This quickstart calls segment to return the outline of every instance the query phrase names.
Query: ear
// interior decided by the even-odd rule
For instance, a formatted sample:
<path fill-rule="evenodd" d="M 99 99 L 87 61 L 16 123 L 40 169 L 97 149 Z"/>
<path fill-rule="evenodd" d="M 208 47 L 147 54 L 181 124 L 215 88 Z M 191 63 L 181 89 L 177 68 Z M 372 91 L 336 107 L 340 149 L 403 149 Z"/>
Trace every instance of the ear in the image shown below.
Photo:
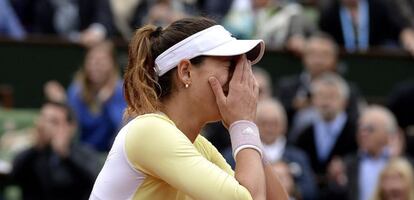
<path fill-rule="evenodd" d="M 183 60 L 181 60 L 179 64 L 177 66 L 177 76 L 179 83 L 181 83 L 185 86 L 186 84 L 189 85 L 191 84 L 191 75 L 192 65 L 190 61 L 191 60 L 185 59 Z"/>

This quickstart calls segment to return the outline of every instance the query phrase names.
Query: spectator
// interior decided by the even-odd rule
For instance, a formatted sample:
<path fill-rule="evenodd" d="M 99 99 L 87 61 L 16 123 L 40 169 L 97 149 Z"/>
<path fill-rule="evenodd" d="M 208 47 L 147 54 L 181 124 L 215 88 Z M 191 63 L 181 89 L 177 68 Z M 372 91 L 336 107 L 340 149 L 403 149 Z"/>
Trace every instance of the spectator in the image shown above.
<path fill-rule="evenodd" d="M 253 73 L 257 82 L 258 82 L 259 88 L 259 99 L 261 100 L 269 98 L 273 97 L 272 96 L 272 80 L 270 74 L 265 69 L 255 66 L 257 67 L 252 68 Z"/>
<path fill-rule="evenodd" d="M 46 102 L 42 107 L 36 125 L 36 129 L 35 142 L 33 146 L 17 155 L 14 161 L 11 176 L 11 182 L 21 187 L 22 191 L 23 199 L 44 200 L 87 199 L 92 188 L 95 179 L 99 171 L 99 160 L 96 153 L 85 146 L 72 143 L 76 128 L 76 124 L 75 119 L 70 110 L 65 104 L 53 102 Z"/>
<path fill-rule="evenodd" d="M 298 192 L 302 195 L 304 200 L 311 199 L 317 199 L 317 194 L 316 183 L 314 179 L 314 175 L 305 152 L 287 143 L 285 136 L 287 124 L 285 111 L 281 105 L 277 100 L 269 98 L 270 99 L 262 99 L 258 104 L 256 119 L 256 123 L 260 132 L 260 137 L 263 144 L 264 155 L 267 161 L 274 163 L 282 160 L 287 163 L 292 170 L 293 177 L 298 187 Z M 226 159 L 234 169 L 235 162 L 232 156 L 231 147 L 223 153 Z"/>
<path fill-rule="evenodd" d="M 170 0 L 160 0 L 156 2 L 158 3 L 153 4 L 149 11 L 146 23 L 153 24 L 161 27 L 165 27 L 172 23 L 173 22 L 178 20 L 182 18 L 186 15 L 182 4 L 180 4 L 176 1 Z"/>
<path fill-rule="evenodd" d="M 122 120 L 123 112 L 126 106 L 122 91 L 123 83 L 120 76 L 118 67 L 115 62 L 114 47 L 112 43 L 108 42 L 104 42 L 89 49 L 86 55 L 84 65 L 77 74 L 74 80 L 68 90 L 68 103 L 74 110 L 79 121 L 80 133 L 80 142 L 91 145 L 94 149 L 103 152 L 108 151 L 112 145 L 113 140 L 115 135 L 122 125 Z"/>
<path fill-rule="evenodd" d="M 230 9 L 231 6 L 233 2 L 233 0 L 207 0 L 209 1 L 204 1 L 201 7 L 202 7 L 202 13 L 200 14 L 204 14 L 211 18 L 216 19 L 216 21 L 217 21 L 221 22 Z"/>
<path fill-rule="evenodd" d="M 9 37 L 16 39 L 21 39 L 25 37 L 25 31 L 20 23 L 20 22 L 14 11 L 14 9 L 10 6 L 9 1 L 10 0 L 0 0 L 0 36 L 4 36 Z"/>
<path fill-rule="evenodd" d="M 331 165 L 328 171 L 329 182 L 325 199 L 337 199 L 360 200 L 369 200 L 374 193 L 375 187 L 379 179 L 379 175 L 388 163 L 391 156 L 389 149 L 390 138 L 394 136 L 397 131 L 397 126 L 396 121 L 392 113 L 385 108 L 380 106 L 369 106 L 364 111 L 361 116 L 359 121 L 357 137 L 358 145 L 358 153 L 345 158 L 344 163 L 341 159 L 336 160 L 336 166 Z"/>
<path fill-rule="evenodd" d="M 166 0 L 109 0 L 112 13 L 113 13 L 115 25 L 117 30 L 126 41 L 130 40 L 136 28 L 148 23 L 163 27 L 165 27 L 174 21 L 175 21 L 188 15 L 200 15 L 200 13 L 208 15 L 211 11 L 212 15 L 220 14 L 217 12 L 224 12 L 218 8 L 218 3 L 223 4 L 223 1 L 216 0 L 204 1 L 188 1 Z M 201 12 L 199 11 L 205 7 L 208 9 L 207 13 Z M 224 0 L 228 2 L 232 0 Z"/>
<path fill-rule="evenodd" d="M 393 158 L 383 170 L 380 175 L 376 190 L 372 199 L 373 200 L 410 200 L 414 199 L 414 174 L 412 166 L 406 159 L 402 158 Z"/>
<path fill-rule="evenodd" d="M 297 187 L 288 164 L 282 161 L 275 162 L 277 163 L 272 164 L 272 166 L 278 176 L 281 183 L 287 192 L 289 196 L 289 200 L 299 200 L 303 199 L 301 194 L 300 193 L 297 189 Z"/>
<path fill-rule="evenodd" d="M 414 56 L 414 35 L 407 24 L 400 20 L 401 21 L 394 20 L 393 15 L 383 0 L 336 0 L 331 2 L 331 4 L 324 9 L 322 9 L 319 23 L 321 30 L 322 30 L 332 35 L 339 44 L 344 46 L 346 50 L 350 52 L 357 51 L 364 51 L 371 47 L 380 46 L 385 47 L 389 46 L 394 47 L 399 44 L 400 39 L 403 46 Z"/>
<path fill-rule="evenodd" d="M 129 41 L 133 34 L 135 28 L 139 27 L 143 25 L 145 16 L 147 16 L 150 5 L 150 0 L 109 0 L 111 11 L 113 14 L 113 20 L 118 33 L 122 36 L 124 40 Z"/>
<path fill-rule="evenodd" d="M 309 31 L 310 28 L 304 22 L 304 18 L 302 15 L 303 10 L 300 4 L 279 0 L 252 0 L 250 1 L 236 0 L 224 22 L 225 25 L 229 27 L 231 32 L 237 36 L 248 38 L 259 38 L 264 40 L 269 48 L 278 49 L 286 47 L 290 50 L 301 52 L 303 49 L 305 33 Z"/>
<path fill-rule="evenodd" d="M 312 100 L 312 104 L 315 110 L 315 115 L 310 125 L 300 133 L 296 142 L 297 146 L 307 153 L 310 159 L 313 170 L 321 177 L 325 174 L 328 164 L 336 155 L 341 157 L 356 150 L 355 131 L 356 130 L 355 123 L 347 114 L 345 111 L 345 107 L 347 100 L 349 97 L 349 88 L 344 80 L 338 75 L 332 73 L 328 73 L 320 76 L 312 82 L 311 86 Z"/>
<path fill-rule="evenodd" d="M 301 74 L 290 77 L 285 77 L 280 79 L 276 92 L 287 111 L 288 116 L 288 120 L 291 124 L 289 126 L 291 130 L 289 137 L 295 138 L 298 132 L 302 131 L 303 128 L 306 127 L 307 123 L 301 121 L 310 121 L 302 118 L 307 118 L 309 108 L 311 108 L 310 86 L 312 81 L 325 72 L 339 73 L 338 64 L 338 48 L 335 42 L 329 35 L 322 33 L 315 33 L 307 40 L 302 60 L 304 66 L 304 70 Z M 350 95 L 346 107 L 346 112 L 349 118 L 356 119 L 358 114 L 358 105 L 360 100 L 358 91 L 353 84 L 350 84 Z M 312 111 L 310 118 L 313 117 Z"/>
<path fill-rule="evenodd" d="M 89 46 L 93 45 L 104 40 L 106 36 L 113 34 L 113 23 L 108 0 L 45 0 L 41 1 L 31 0 L 13 0 L 12 2 L 15 9 L 25 28 L 29 33 L 38 34 L 56 34 L 62 36 Z"/>

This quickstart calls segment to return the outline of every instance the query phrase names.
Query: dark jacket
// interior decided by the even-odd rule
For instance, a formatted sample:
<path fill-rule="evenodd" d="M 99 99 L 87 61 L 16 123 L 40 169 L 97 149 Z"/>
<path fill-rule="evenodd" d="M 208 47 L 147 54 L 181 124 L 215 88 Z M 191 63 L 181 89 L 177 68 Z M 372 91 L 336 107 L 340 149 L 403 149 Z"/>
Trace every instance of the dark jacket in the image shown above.
<path fill-rule="evenodd" d="M 369 46 L 379 46 L 389 44 L 398 44 L 400 31 L 406 26 L 401 22 L 396 21 L 390 12 L 383 0 L 368 0 L 369 18 Z M 341 24 L 340 15 L 340 9 L 341 7 L 340 0 L 333 0 L 330 4 L 321 10 L 320 15 L 319 26 L 321 30 L 328 33 L 333 36 L 337 43 L 344 46 L 344 39 L 343 32 Z"/>
<path fill-rule="evenodd" d="M 327 166 L 334 156 L 338 156 L 342 157 L 350 153 L 356 152 L 357 148 L 356 139 L 356 127 L 354 122 L 348 118 L 329 155 L 326 161 L 319 161 L 315 141 L 315 137 L 314 126 L 313 124 L 301 132 L 296 142 L 296 146 L 300 148 L 305 152 L 306 152 L 310 160 L 313 170 L 319 175 L 324 175 L 326 171 Z"/>
<path fill-rule="evenodd" d="M 282 156 L 282 160 L 288 164 L 295 171 L 296 171 L 293 175 L 294 180 L 297 186 L 300 193 L 304 200 L 312 200 L 317 199 L 318 194 L 318 190 L 316 186 L 316 182 L 314 176 L 314 174 L 310 166 L 308 157 L 303 151 L 291 145 L 287 144 Z M 235 167 L 235 161 L 233 157 L 231 148 L 227 148 L 223 153 L 223 155 L 228 163 L 232 166 L 233 170 Z"/>
<path fill-rule="evenodd" d="M 293 102 L 298 92 L 304 92 L 309 99 L 311 95 L 309 89 L 310 85 L 304 81 L 301 77 L 306 72 L 304 72 L 299 75 L 292 76 L 288 77 L 284 77 L 280 79 L 276 93 L 282 104 L 286 110 L 288 117 L 288 122 L 293 122 L 293 118 L 297 111 L 293 106 Z M 348 85 L 350 89 L 350 94 L 348 102 L 346 109 L 347 114 L 350 118 L 355 119 L 358 117 L 358 104 L 360 100 L 360 96 L 358 87 L 355 84 L 348 82 Z M 288 125 L 291 126 L 291 124 Z"/>
<path fill-rule="evenodd" d="M 63 158 L 53 152 L 50 147 L 43 150 L 39 150 L 32 148 L 26 150 L 17 155 L 14 161 L 11 176 L 11 184 L 17 184 L 22 190 L 22 195 L 24 200 L 58 200 L 88 199 L 96 177 L 99 172 L 100 164 L 97 154 L 92 151 L 88 148 L 79 146 L 72 146 L 71 151 L 68 157 Z"/>
<path fill-rule="evenodd" d="M 56 9 L 53 5 L 51 0 L 13 0 L 11 2 L 20 20 L 25 28 L 29 33 L 40 34 L 54 34 L 58 33 L 57 29 L 54 24 Z M 73 2 L 78 8 L 77 30 L 81 31 L 89 27 L 93 23 L 98 23 L 103 25 L 107 31 L 108 35 L 113 34 L 114 30 L 113 18 L 108 0 L 73 0 Z"/>

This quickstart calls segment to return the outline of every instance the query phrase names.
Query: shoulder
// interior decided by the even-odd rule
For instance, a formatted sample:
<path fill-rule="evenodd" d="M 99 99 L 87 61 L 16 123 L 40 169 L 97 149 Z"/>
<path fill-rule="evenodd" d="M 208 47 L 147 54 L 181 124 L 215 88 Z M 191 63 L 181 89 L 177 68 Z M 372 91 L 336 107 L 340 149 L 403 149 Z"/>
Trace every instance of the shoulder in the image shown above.
<path fill-rule="evenodd" d="M 292 145 L 287 145 L 285 150 L 285 154 L 288 154 L 296 156 L 303 156 L 305 155 L 304 151 Z"/>
<path fill-rule="evenodd" d="M 111 99 L 109 101 L 112 103 L 117 103 L 126 104 L 125 97 L 124 99 L 123 86 L 123 82 L 120 78 L 120 80 L 118 80 L 114 89 Z"/>
<path fill-rule="evenodd" d="M 179 135 L 181 133 L 171 120 L 159 114 L 151 113 L 153 114 L 145 114 L 137 117 L 129 122 L 124 128 L 127 133 L 126 134 L 127 140 L 141 141 L 142 139 L 148 141 L 159 140 L 164 138 L 167 140 L 174 136 Z M 182 133 L 181 135 L 185 137 Z"/>
<path fill-rule="evenodd" d="M 343 132 L 345 132 L 351 136 L 353 137 L 354 136 L 356 132 L 357 124 L 356 120 L 352 118 L 349 116 L 347 116 L 347 119 L 344 125 Z"/>
<path fill-rule="evenodd" d="M 123 91 L 123 80 L 121 79 L 120 78 L 117 82 L 116 86 L 115 87 L 115 94 L 122 95 Z"/>
<path fill-rule="evenodd" d="M 314 130 L 314 124 L 312 123 L 309 125 L 300 132 L 297 140 L 298 142 L 302 142 L 302 141 L 307 143 L 309 140 L 313 138 Z"/>
<path fill-rule="evenodd" d="M 167 128 L 176 128 L 173 122 L 169 119 L 159 114 L 152 113 L 150 114 L 146 114 L 138 116 L 135 119 L 131 120 L 128 124 L 130 130 L 138 129 L 145 130 L 150 129 L 148 130 L 153 130 Z"/>
<path fill-rule="evenodd" d="M 32 148 L 27 148 L 29 149 L 26 149 L 17 154 L 13 160 L 13 165 L 17 165 L 25 163 L 30 162 L 30 160 L 36 159 L 37 155 L 38 155 L 38 151 L 36 149 Z"/>
<path fill-rule="evenodd" d="M 137 117 L 129 122 L 126 126 L 123 127 L 118 135 L 125 134 L 125 137 L 123 142 L 126 154 L 131 163 L 139 163 L 143 165 L 154 162 L 159 159 L 170 159 L 178 156 L 179 155 L 187 155 L 193 152 L 192 144 L 188 138 L 175 126 L 173 122 L 166 117 L 158 114 L 146 114 Z"/>
<path fill-rule="evenodd" d="M 81 90 L 81 86 L 79 82 L 77 81 L 73 81 L 73 83 L 72 81 L 68 87 L 68 93 L 76 93 L 80 91 Z"/>
<path fill-rule="evenodd" d="M 67 93 L 68 97 L 68 101 L 73 101 L 79 98 L 80 97 L 79 95 L 81 91 L 81 87 L 80 83 L 76 82 L 78 81 L 73 81 L 68 87 Z"/>
<path fill-rule="evenodd" d="M 286 159 L 294 161 L 306 161 L 308 159 L 306 154 L 303 150 L 291 145 L 287 145 L 287 146 L 283 155 Z"/>

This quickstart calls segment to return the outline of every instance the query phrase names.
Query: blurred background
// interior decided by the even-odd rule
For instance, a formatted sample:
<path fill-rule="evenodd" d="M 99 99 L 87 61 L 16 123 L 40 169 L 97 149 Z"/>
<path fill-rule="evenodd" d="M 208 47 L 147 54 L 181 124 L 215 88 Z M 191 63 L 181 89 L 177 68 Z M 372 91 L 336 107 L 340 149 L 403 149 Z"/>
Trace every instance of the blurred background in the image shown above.
<path fill-rule="evenodd" d="M 123 124 L 123 111 L 126 105 L 122 92 L 122 73 L 128 61 L 128 43 L 137 28 L 148 23 L 163 27 L 178 19 L 193 16 L 202 16 L 214 19 L 239 39 L 263 39 L 266 44 L 266 52 L 261 62 L 254 66 L 254 73 L 260 85 L 260 98 L 257 120 L 267 159 L 273 163 L 292 199 L 414 200 L 414 177 L 413 173 L 414 145 L 414 0 L 0 0 L 0 199 L 88 199 L 89 193 L 117 133 Z M 234 168 L 227 130 L 218 122 L 206 126 L 203 133 L 217 148 Z"/>

